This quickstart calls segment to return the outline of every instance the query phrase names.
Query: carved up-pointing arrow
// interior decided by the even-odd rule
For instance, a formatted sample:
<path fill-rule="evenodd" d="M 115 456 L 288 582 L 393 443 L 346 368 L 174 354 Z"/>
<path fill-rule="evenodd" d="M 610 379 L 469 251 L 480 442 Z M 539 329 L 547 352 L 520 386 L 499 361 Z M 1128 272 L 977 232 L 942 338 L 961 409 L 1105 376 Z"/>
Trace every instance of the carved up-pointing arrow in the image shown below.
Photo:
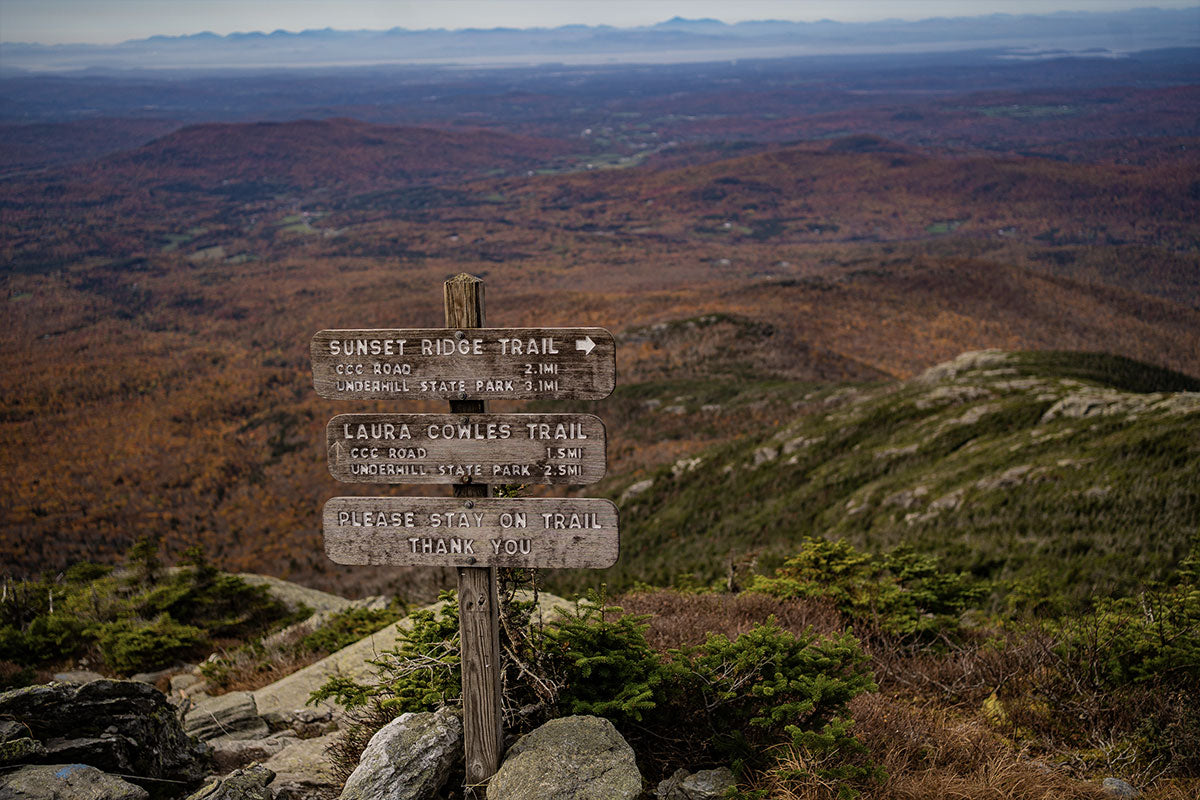
<path fill-rule="evenodd" d="M 590 354 L 595 347 L 595 343 L 589 336 L 585 336 L 585 338 L 576 340 L 576 349 L 583 351 L 586 355 Z"/>

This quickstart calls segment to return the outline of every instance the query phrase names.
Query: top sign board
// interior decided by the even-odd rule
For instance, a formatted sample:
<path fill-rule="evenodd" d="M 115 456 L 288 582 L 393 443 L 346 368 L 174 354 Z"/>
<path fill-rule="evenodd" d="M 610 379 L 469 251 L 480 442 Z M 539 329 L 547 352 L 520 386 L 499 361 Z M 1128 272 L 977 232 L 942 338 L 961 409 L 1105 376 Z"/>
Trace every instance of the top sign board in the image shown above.
<path fill-rule="evenodd" d="M 414 329 L 322 330 L 311 341 L 314 387 L 320 396 L 331 399 L 432 399 L 455 400 L 478 399 L 602 399 L 611 393 L 615 384 L 615 343 L 611 333 L 602 328 L 454 328 L 446 329 Z"/>

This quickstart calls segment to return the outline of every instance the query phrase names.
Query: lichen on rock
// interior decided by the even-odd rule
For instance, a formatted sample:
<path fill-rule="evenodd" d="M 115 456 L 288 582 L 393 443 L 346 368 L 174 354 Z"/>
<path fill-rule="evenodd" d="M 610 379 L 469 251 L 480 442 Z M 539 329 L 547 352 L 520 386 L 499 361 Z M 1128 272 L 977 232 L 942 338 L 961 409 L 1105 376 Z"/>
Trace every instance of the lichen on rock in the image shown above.
<path fill-rule="evenodd" d="M 642 778 L 637 768 L 633 750 L 607 719 L 588 716 L 573 716 L 551 720 L 519 740 L 509 751 L 499 770 L 488 785 L 486 800 L 633 800 L 642 792 Z"/>

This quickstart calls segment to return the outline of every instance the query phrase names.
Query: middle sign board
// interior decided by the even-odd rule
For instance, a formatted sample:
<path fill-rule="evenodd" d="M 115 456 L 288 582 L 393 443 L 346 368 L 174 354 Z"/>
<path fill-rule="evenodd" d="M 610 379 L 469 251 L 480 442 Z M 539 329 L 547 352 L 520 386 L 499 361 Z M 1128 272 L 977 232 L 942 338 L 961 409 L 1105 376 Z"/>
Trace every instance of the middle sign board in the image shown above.
<path fill-rule="evenodd" d="M 600 481 L 606 471 L 606 433 L 602 420 L 591 414 L 345 414 L 334 417 L 326 427 L 330 473 L 343 482 L 386 484 L 432 483 L 469 484 L 585 484 Z"/>

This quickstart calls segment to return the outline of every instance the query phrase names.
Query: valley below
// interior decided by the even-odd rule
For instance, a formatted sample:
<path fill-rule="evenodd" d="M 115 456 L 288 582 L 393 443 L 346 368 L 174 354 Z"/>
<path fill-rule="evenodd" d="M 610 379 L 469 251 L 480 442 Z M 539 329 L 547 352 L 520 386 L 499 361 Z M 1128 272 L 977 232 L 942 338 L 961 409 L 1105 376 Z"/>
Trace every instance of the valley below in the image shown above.
<path fill-rule="evenodd" d="M 1172 800 L 1196 787 L 1195 715 L 1171 712 L 1195 699 L 1196 567 L 1200 543 L 1200 81 L 1194 48 L 1107 57 L 1062 56 L 1030 64 L 986 52 L 682 64 L 438 69 L 422 67 L 300 71 L 304 91 L 275 74 L 252 75 L 220 105 L 212 76 L 9 75 L 0 80 L 0 370 L 0 562 L 6 587 L 31 585 L 83 598 L 86 583 L 149 546 L 167 563 L 192 563 L 205 592 L 216 571 L 265 575 L 351 598 L 395 597 L 385 625 L 455 584 L 453 568 L 339 566 L 325 557 L 320 512 L 329 496 L 450 494 L 446 486 L 339 484 L 327 468 L 326 422 L 341 412 L 446 412 L 445 403 L 335 402 L 314 392 L 309 345 L 319 329 L 442 328 L 442 282 L 463 271 L 485 281 L 488 327 L 606 327 L 616 339 L 617 389 L 603 401 L 492 401 L 489 412 L 594 413 L 607 425 L 607 474 L 595 486 L 509 488 L 526 497 L 606 497 L 620 508 L 620 561 L 607 571 L 542 570 L 537 585 L 570 598 L 600 589 L 648 622 L 655 652 L 704 644 L 703 632 L 745 633 L 753 616 L 775 615 L 793 635 L 859 635 L 880 684 L 854 702 L 880 756 L 900 717 L 946 741 L 957 713 L 1004 732 L 1003 761 L 1024 741 L 1057 771 L 1092 778 L 1125 762 Z M 1139 656 L 1089 672 L 1088 692 L 1057 696 L 1091 726 L 1076 736 L 1036 701 L 1039 657 L 1071 670 L 1101 652 L 1104 635 Z M 1170 639 L 1169 667 L 1149 681 L 1142 623 Z M 224 639 L 215 627 L 179 653 L 233 652 L 250 634 Z M 94 579 L 117 597 L 162 599 L 148 582 L 133 591 L 111 576 Z M 1146 728 L 1113 711 L 1127 701 L 1146 713 Z M 1158 601 L 1178 616 L 1139 617 Z M 1118 728 L 1092 723 L 1111 711 Z"/>

